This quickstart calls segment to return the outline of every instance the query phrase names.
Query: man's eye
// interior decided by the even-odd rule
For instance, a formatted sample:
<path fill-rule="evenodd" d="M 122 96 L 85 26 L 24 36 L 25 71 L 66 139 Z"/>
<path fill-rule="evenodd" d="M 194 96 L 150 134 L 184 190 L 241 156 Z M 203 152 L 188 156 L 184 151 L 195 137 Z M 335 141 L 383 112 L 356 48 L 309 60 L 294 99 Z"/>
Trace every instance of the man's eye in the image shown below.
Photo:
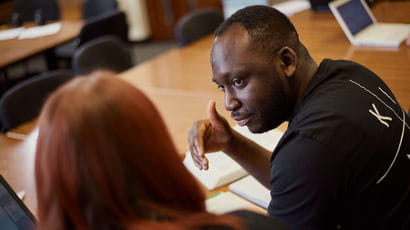
<path fill-rule="evenodd" d="M 243 82 L 243 80 L 241 79 L 236 78 L 232 80 L 232 84 L 237 87 L 238 87 L 242 86 Z"/>
<path fill-rule="evenodd" d="M 219 87 L 217 88 L 221 90 L 224 91 L 224 87 L 225 86 L 221 85 L 216 86 Z"/>

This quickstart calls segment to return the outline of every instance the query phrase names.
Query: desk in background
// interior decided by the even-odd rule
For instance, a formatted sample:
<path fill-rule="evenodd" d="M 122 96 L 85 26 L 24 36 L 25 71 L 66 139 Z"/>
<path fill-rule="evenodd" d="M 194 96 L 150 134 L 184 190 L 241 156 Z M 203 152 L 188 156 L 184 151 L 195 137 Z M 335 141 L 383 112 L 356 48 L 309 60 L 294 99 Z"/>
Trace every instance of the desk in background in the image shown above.
<path fill-rule="evenodd" d="M 120 77 L 140 88 L 152 99 L 161 113 L 176 144 L 178 150 L 182 153 L 187 150 L 187 133 L 193 121 L 206 117 L 206 107 L 208 100 L 212 98 L 216 100 L 218 109 L 223 116 L 230 117 L 224 109 L 224 96 L 211 81 L 211 71 L 209 62 L 210 48 L 214 39 L 210 36 L 184 48 L 171 50 L 149 61 L 143 63 L 121 74 Z M 401 105 L 406 109 L 410 107 L 410 48 L 403 45 L 394 50 L 368 47 L 352 47 L 330 12 L 315 13 L 306 11 L 290 17 L 300 34 L 301 40 L 309 50 L 315 61 L 320 62 L 323 58 L 342 59 L 349 59 L 360 63 L 368 67 L 379 75 L 393 91 Z M 4 135 L 0 135 L 0 172 L 16 191 L 25 190 L 26 194 L 25 204 L 36 214 L 35 193 L 33 172 L 35 140 L 32 133 L 25 141 L 18 141 L 11 139 Z M 35 125 L 34 121 L 12 131 L 28 134 Z M 208 195 L 228 188 L 224 187 L 214 191 L 207 191 Z M 401 9 L 406 11 L 410 6 L 407 1 L 408 6 Z M 233 125 L 234 121 L 228 121 Z M 377 11 L 377 6 L 373 9 Z"/>
<path fill-rule="evenodd" d="M 0 40 L 0 68 L 4 68 L 12 64 L 25 59 L 34 55 L 45 51 L 53 48 L 77 37 L 82 25 L 82 21 L 64 21 L 63 19 L 61 30 L 57 33 L 52 35 L 41 37 L 29 39 L 24 39 L 20 40 L 18 39 Z"/>

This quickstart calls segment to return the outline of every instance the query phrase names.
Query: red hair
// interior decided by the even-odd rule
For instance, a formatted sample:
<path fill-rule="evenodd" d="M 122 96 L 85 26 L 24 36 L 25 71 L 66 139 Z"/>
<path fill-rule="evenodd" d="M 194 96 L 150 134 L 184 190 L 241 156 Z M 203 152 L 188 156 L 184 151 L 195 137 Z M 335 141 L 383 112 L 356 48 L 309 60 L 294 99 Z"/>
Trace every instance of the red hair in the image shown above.
<path fill-rule="evenodd" d="M 49 230 L 70 229 L 187 229 L 205 226 L 226 226 L 237 227 L 236 218 L 228 216 L 217 216 L 206 213 L 203 193 L 196 181 L 183 165 L 164 123 L 159 113 L 152 103 L 140 90 L 117 78 L 110 72 L 100 71 L 87 76 L 74 79 L 51 95 L 44 107 L 40 117 L 35 166 L 38 207 L 39 229 Z"/>

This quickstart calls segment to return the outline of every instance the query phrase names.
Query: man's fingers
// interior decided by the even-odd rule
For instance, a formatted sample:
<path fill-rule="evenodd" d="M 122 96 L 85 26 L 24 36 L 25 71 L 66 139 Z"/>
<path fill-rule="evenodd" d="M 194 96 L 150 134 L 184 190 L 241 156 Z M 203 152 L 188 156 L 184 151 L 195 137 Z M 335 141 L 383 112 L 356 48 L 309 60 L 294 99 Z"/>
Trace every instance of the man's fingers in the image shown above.
<path fill-rule="evenodd" d="M 206 169 L 204 170 L 208 169 L 208 160 L 205 156 L 196 154 L 193 152 L 191 152 L 192 161 L 193 160 L 195 165 L 200 169 Z"/>
<path fill-rule="evenodd" d="M 189 149 L 191 153 L 191 155 L 195 165 L 200 169 L 208 169 L 208 161 L 204 155 L 205 155 L 204 150 L 204 137 L 206 130 L 206 126 L 203 121 L 198 121 L 190 131 L 188 140 L 189 144 Z"/>
<path fill-rule="evenodd" d="M 207 161 L 206 157 L 202 157 L 197 155 L 194 155 L 193 153 L 192 158 L 195 164 L 198 168 L 202 170 L 202 169 L 206 169 L 208 168 L 207 163 L 206 164 L 203 162 L 208 162 Z"/>
<path fill-rule="evenodd" d="M 202 161 L 202 166 L 204 170 L 208 170 L 209 166 L 209 161 L 207 157 L 205 156 L 201 159 Z"/>
<path fill-rule="evenodd" d="M 191 157 L 193 161 L 197 168 L 202 169 L 202 164 L 201 166 L 200 161 L 197 160 L 197 152 L 196 147 L 193 142 L 190 141 L 189 149 L 190 151 Z"/>
<path fill-rule="evenodd" d="M 197 156 L 193 154 L 191 155 L 192 157 L 192 159 L 195 165 L 198 169 L 202 170 L 203 168 L 201 164 L 199 159 L 197 159 Z"/>

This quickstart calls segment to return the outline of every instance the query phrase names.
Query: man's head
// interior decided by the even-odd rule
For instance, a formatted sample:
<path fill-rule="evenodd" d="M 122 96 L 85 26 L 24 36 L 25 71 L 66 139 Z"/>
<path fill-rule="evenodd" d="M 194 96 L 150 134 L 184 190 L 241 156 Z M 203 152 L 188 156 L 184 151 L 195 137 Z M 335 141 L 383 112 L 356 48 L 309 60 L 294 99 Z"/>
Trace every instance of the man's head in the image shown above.
<path fill-rule="evenodd" d="M 230 27 L 235 24 L 240 24 L 248 33 L 251 43 L 251 48 L 260 53 L 266 55 L 267 58 L 273 58 L 274 53 L 280 48 L 286 46 L 296 51 L 300 49 L 300 44 L 297 31 L 293 25 L 287 17 L 279 11 L 269 6 L 251 6 L 239 10 L 227 19 L 216 29 L 215 34 L 216 38 L 220 37 L 229 30 Z"/>
<path fill-rule="evenodd" d="M 225 108 L 232 113 L 232 118 L 238 121 L 239 125 L 246 125 L 253 132 L 257 133 L 266 131 L 276 127 L 288 118 L 293 102 L 292 82 L 298 65 L 298 53 L 303 53 L 304 47 L 300 44 L 296 30 L 290 21 L 280 12 L 270 7 L 262 6 L 251 6 L 238 11 L 225 21 L 216 31 L 216 38 L 212 49 L 211 60 L 213 80 L 225 93 Z"/>

